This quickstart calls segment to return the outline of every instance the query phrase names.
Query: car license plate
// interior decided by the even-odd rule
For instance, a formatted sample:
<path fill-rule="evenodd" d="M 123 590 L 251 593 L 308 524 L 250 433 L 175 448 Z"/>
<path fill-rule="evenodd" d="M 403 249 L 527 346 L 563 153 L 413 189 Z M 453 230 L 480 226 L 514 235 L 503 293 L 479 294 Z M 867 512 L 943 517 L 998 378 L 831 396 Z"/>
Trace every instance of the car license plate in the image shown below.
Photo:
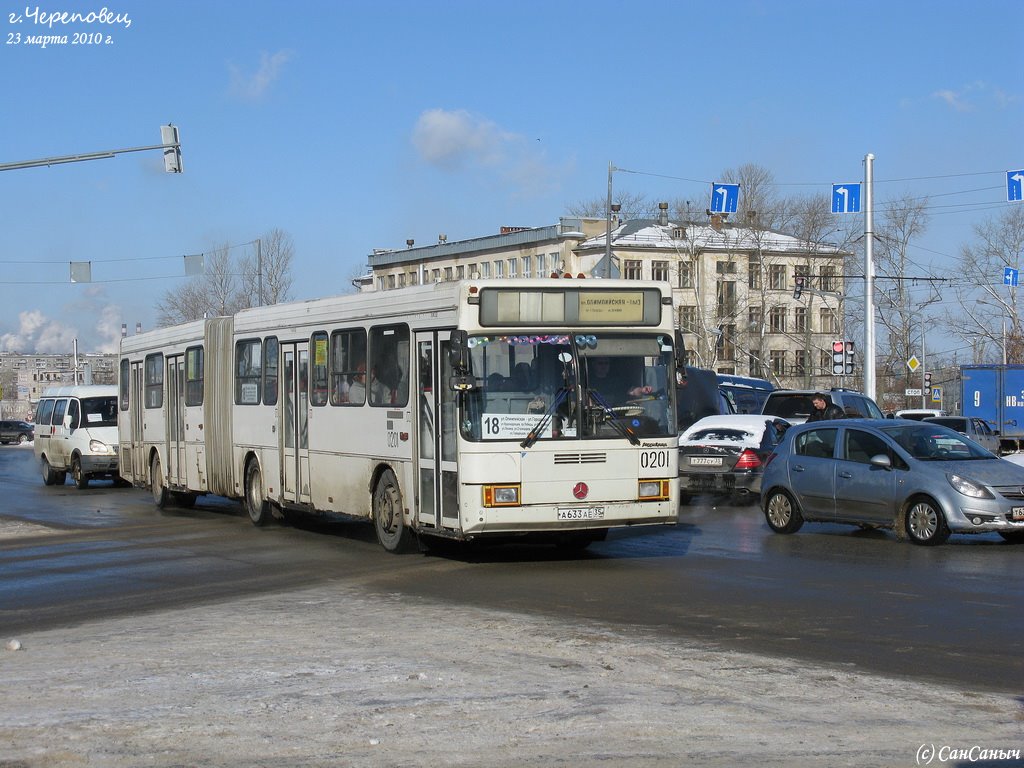
<path fill-rule="evenodd" d="M 721 457 L 692 456 L 690 459 L 690 466 L 722 466 L 723 460 Z"/>
<path fill-rule="evenodd" d="M 1010 519 L 1014 521 L 1024 521 L 1024 507 L 1012 507 L 1011 512 Z"/>
<path fill-rule="evenodd" d="M 604 518 L 604 507 L 591 507 L 589 508 L 559 508 L 557 511 L 557 520 L 595 520 Z"/>

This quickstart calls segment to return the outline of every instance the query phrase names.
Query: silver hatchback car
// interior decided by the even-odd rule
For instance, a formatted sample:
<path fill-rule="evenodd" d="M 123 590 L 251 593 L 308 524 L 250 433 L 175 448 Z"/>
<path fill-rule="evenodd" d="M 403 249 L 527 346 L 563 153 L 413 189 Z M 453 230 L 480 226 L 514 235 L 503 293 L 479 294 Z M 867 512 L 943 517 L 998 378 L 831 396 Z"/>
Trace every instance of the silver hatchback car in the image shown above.
<path fill-rule="evenodd" d="M 794 533 L 807 521 L 831 522 L 896 529 L 897 535 L 923 545 L 941 544 L 952 533 L 998 532 L 1007 542 L 1024 543 L 1024 468 L 997 457 L 963 435 L 940 425 L 914 421 L 852 419 L 809 423 L 791 427 L 768 460 L 762 479 L 761 505 L 769 527 L 777 533 Z"/>

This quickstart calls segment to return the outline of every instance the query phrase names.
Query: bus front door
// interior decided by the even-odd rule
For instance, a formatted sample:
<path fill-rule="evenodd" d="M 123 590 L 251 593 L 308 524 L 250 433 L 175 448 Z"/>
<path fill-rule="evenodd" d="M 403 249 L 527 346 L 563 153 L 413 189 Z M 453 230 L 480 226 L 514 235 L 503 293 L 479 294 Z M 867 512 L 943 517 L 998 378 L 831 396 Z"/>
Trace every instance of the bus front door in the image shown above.
<path fill-rule="evenodd" d="M 281 343 L 282 363 L 282 396 L 284 407 L 280 409 L 282 449 L 280 453 L 282 458 L 281 475 L 283 479 L 283 496 L 285 502 L 310 503 L 308 431 L 309 401 L 308 394 L 309 342 Z"/>
<path fill-rule="evenodd" d="M 448 357 L 450 331 L 429 331 L 416 333 L 416 346 L 419 371 L 418 402 L 416 406 L 418 499 L 417 524 L 421 530 L 458 530 L 458 480 L 456 458 L 456 403 L 455 394 L 448 385 L 452 372 Z"/>

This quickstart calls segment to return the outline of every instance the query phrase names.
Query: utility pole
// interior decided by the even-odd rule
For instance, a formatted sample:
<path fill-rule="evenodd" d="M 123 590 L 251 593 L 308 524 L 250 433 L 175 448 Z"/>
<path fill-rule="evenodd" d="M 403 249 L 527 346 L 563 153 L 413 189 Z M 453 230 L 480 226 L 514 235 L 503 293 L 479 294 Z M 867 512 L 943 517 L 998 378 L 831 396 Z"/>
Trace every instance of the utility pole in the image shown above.
<path fill-rule="evenodd" d="M 864 393 L 873 400 L 876 400 L 875 341 L 875 326 L 873 293 L 874 285 L 873 241 L 873 154 L 868 153 L 865 158 L 865 280 L 864 379 Z"/>

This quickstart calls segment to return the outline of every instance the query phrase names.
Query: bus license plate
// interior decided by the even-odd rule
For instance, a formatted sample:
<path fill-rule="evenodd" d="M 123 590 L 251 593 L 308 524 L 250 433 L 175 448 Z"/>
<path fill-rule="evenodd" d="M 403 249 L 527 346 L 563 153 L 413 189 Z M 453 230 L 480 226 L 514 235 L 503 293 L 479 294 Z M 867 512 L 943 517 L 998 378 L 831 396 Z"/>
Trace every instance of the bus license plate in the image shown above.
<path fill-rule="evenodd" d="M 590 508 L 559 508 L 557 511 L 557 520 L 596 520 L 604 518 L 604 507 L 592 507 Z"/>
<path fill-rule="evenodd" d="M 1010 519 L 1014 521 L 1024 521 L 1024 507 L 1011 507 L 1011 515 Z"/>

